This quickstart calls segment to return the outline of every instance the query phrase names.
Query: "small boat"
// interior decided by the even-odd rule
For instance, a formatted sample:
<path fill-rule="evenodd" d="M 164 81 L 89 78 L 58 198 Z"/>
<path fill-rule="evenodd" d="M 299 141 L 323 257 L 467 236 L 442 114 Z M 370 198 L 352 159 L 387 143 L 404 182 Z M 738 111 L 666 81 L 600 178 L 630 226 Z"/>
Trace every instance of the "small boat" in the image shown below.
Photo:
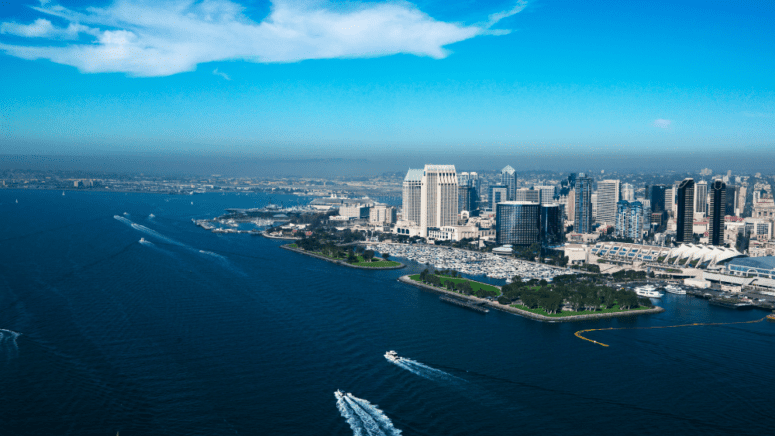
<path fill-rule="evenodd" d="M 141 239 L 140 238 L 139 243 L 146 243 L 149 241 L 145 240 L 142 236 Z"/>
<path fill-rule="evenodd" d="M 768 321 L 775 322 L 775 313 L 774 313 L 767 315 L 766 318 Z"/>
<path fill-rule="evenodd" d="M 151 214 L 149 214 L 148 218 L 155 218 L 155 216 L 152 212 Z"/>
<path fill-rule="evenodd" d="M 62 196 L 65 196 L 65 191 L 63 191 L 62 194 Z"/>
<path fill-rule="evenodd" d="M 386 352 L 384 356 L 386 359 L 392 362 L 397 362 L 401 360 L 401 359 L 397 354 L 395 351 L 391 350 L 387 352 Z"/>

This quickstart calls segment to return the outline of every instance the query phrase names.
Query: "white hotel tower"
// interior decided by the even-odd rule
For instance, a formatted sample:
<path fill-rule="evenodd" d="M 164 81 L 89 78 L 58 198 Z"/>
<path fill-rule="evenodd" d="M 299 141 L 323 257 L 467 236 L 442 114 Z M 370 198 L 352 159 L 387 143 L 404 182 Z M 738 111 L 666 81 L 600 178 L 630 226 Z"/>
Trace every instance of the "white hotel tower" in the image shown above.
<path fill-rule="evenodd" d="M 428 227 L 438 228 L 442 226 L 452 226 L 457 225 L 458 211 L 458 181 L 454 165 L 425 165 L 422 178 L 420 233 L 421 237 L 428 237 Z"/>

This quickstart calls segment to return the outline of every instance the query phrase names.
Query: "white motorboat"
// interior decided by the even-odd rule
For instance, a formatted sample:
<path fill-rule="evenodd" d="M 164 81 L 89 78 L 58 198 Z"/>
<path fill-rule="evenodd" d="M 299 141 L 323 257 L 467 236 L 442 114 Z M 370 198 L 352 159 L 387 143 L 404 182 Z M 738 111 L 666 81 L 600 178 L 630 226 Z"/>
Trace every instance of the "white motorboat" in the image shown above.
<path fill-rule="evenodd" d="M 664 294 L 658 292 L 654 286 L 647 285 L 647 286 L 638 287 L 634 289 L 635 293 L 639 296 L 651 298 L 661 298 Z"/>
<path fill-rule="evenodd" d="M 397 362 L 401 360 L 401 359 L 397 354 L 395 351 L 391 350 L 387 352 L 386 352 L 384 356 L 386 359 L 392 362 Z"/>
<path fill-rule="evenodd" d="M 681 295 L 686 295 L 686 291 L 683 289 L 679 287 L 671 285 L 667 285 L 666 287 L 665 285 L 665 291 L 672 294 Z"/>

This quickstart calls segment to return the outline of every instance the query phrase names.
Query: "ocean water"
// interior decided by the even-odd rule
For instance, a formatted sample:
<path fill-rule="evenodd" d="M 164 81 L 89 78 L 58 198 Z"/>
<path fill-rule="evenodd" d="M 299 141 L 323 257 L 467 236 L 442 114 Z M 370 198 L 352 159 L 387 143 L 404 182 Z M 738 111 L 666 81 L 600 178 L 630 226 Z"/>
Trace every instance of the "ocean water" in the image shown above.
<path fill-rule="evenodd" d="M 577 339 L 572 333 L 584 328 L 657 326 L 695 322 L 733 322 L 763 318 L 765 311 L 731 311 L 691 297 L 666 295 L 660 303 L 667 311 L 658 315 L 580 323 L 541 323 L 495 311 L 483 315 L 440 302 L 437 296 L 397 282 L 398 276 L 421 269 L 418 265 L 399 271 L 353 270 L 277 248 L 281 242 L 245 235 L 216 235 L 194 226 L 190 219 L 216 216 L 228 207 L 252 207 L 279 200 L 259 195 L 216 195 L 178 196 L 108 193 L 0 190 L 0 435 L 228 435 L 349 435 L 353 434 L 472 435 L 771 434 L 775 421 L 775 324 L 765 322 L 714 327 L 592 332 L 589 337 L 611 345 L 608 349 Z M 389 362 L 382 355 L 391 348 L 412 361 L 400 366 Z M 355 399 L 337 401 L 333 393 L 339 388 Z"/>

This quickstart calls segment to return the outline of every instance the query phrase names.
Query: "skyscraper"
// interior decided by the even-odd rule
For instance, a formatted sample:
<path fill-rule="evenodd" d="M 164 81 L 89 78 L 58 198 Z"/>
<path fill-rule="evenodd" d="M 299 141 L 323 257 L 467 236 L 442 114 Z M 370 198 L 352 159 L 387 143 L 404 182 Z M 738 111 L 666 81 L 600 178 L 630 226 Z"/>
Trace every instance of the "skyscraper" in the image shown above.
<path fill-rule="evenodd" d="M 409 169 L 403 183 L 402 202 L 402 219 L 414 222 L 414 225 L 420 225 L 423 169 Z"/>
<path fill-rule="evenodd" d="M 709 243 L 716 246 L 723 245 L 724 239 L 725 214 L 726 198 L 726 185 L 720 180 L 714 180 L 711 184 L 710 190 L 709 225 Z"/>
<path fill-rule="evenodd" d="M 627 238 L 636 240 L 641 238 L 644 225 L 643 226 L 644 211 L 643 204 L 639 201 L 630 202 L 625 200 L 620 200 L 617 204 L 617 218 L 615 228 L 615 232 L 618 237 Z"/>
<path fill-rule="evenodd" d="M 516 190 L 514 195 L 514 199 L 509 201 L 526 201 L 531 202 L 540 203 L 540 191 L 533 189 L 521 188 Z"/>
<path fill-rule="evenodd" d="M 574 229 L 576 233 L 592 233 L 592 204 L 591 200 L 592 190 L 592 178 L 586 177 L 582 172 L 576 180 L 574 196 L 575 198 Z"/>
<path fill-rule="evenodd" d="M 622 200 L 631 201 L 629 202 L 634 201 L 634 197 L 635 193 L 634 187 L 632 184 L 624 183 L 621 187 L 621 198 Z"/>
<path fill-rule="evenodd" d="M 501 185 L 491 185 L 488 189 L 488 197 L 490 205 L 492 211 L 496 211 L 496 204 L 503 202 L 508 201 L 508 187 Z"/>
<path fill-rule="evenodd" d="M 508 165 L 501 170 L 501 182 L 500 184 L 507 187 L 507 201 L 514 201 L 516 197 L 515 193 L 517 188 L 517 177 L 515 169 Z"/>
<path fill-rule="evenodd" d="M 555 186 L 535 186 L 532 188 L 540 193 L 539 198 L 539 202 L 543 205 L 554 204 Z"/>
<path fill-rule="evenodd" d="M 425 165 L 423 172 L 422 183 L 420 229 L 420 236 L 427 237 L 429 227 L 437 228 L 443 226 L 457 225 L 458 209 L 458 188 L 456 171 L 454 165 Z"/>
<path fill-rule="evenodd" d="M 598 182 L 598 199 L 597 216 L 596 221 L 608 225 L 615 225 L 616 220 L 617 204 L 619 200 L 620 184 L 620 180 L 605 180 Z"/>
<path fill-rule="evenodd" d="M 469 186 L 470 177 L 468 172 L 461 172 L 460 174 L 459 172 L 457 176 L 458 180 L 458 186 Z"/>
<path fill-rule="evenodd" d="M 528 245 L 539 242 L 541 233 L 540 224 L 540 210 L 541 206 L 538 203 L 528 202 L 507 201 L 497 205 L 496 214 L 496 240 L 497 244 Z"/>
<path fill-rule="evenodd" d="M 694 205 L 694 188 L 695 184 L 693 178 L 686 178 L 678 186 L 676 198 L 676 221 L 677 225 L 676 232 L 676 242 L 690 243 L 693 242 L 693 227 L 694 221 L 693 217 Z"/>
<path fill-rule="evenodd" d="M 725 215 L 737 216 L 738 207 L 736 207 L 738 202 L 737 201 L 741 191 L 740 186 L 730 185 L 726 185 L 726 194 Z M 742 212 L 742 210 L 739 211 Z"/>
<path fill-rule="evenodd" d="M 541 205 L 540 234 L 542 244 L 547 245 L 556 245 L 562 243 L 564 236 L 563 214 L 562 205 L 555 203 Z"/>
<path fill-rule="evenodd" d="M 646 198 L 650 200 L 651 208 L 653 213 L 662 212 L 666 212 L 666 192 L 667 188 L 663 185 L 653 185 L 647 188 Z"/>
<path fill-rule="evenodd" d="M 467 211 L 471 212 L 478 209 L 478 201 L 476 193 L 473 187 L 466 185 L 458 186 L 458 212 Z"/>
<path fill-rule="evenodd" d="M 706 181 L 702 180 L 695 184 L 695 203 L 694 212 L 703 214 L 703 215 L 707 214 L 707 207 L 708 185 Z"/>

